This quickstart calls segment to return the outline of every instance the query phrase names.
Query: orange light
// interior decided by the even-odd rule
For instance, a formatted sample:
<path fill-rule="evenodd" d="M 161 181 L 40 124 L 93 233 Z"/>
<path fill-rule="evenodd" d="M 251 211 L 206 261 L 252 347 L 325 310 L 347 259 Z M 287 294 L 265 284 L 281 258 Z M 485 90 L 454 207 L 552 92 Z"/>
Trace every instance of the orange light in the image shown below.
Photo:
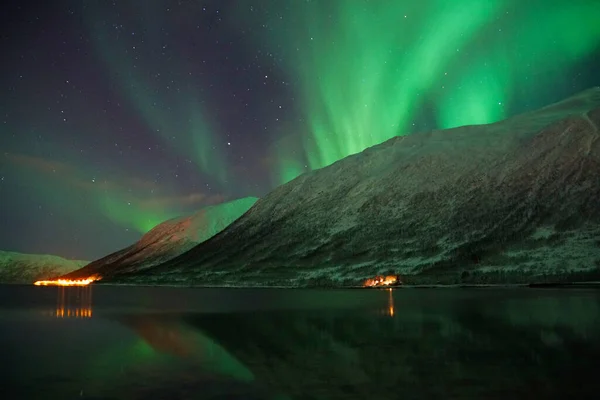
<path fill-rule="evenodd" d="M 397 284 L 399 280 L 397 276 L 377 276 L 374 278 L 368 279 L 364 282 L 364 286 L 370 287 L 377 286 L 388 286 Z"/>
<path fill-rule="evenodd" d="M 64 279 L 48 280 L 36 281 L 33 285 L 40 286 L 49 286 L 53 285 L 58 286 L 84 286 L 88 285 L 93 282 L 101 279 L 100 277 L 94 276 L 84 279 L 74 280 Z"/>
<path fill-rule="evenodd" d="M 54 314 L 57 318 L 92 318 L 92 286 L 82 285 L 72 285 L 70 286 L 57 286 L 57 302 Z"/>

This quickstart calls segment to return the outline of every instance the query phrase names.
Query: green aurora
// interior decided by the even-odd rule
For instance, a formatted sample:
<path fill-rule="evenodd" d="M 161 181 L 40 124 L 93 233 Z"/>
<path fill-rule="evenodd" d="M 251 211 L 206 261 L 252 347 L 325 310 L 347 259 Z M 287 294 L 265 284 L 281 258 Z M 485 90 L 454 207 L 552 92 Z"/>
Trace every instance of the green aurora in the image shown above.
<path fill-rule="evenodd" d="M 27 184 L 26 188 L 40 198 L 44 199 L 47 205 L 56 208 L 63 208 L 65 204 L 69 204 L 70 214 L 82 219 L 87 219 L 91 210 L 98 211 L 112 222 L 129 229 L 133 229 L 139 233 L 145 233 L 161 222 L 185 213 L 184 209 L 172 204 L 167 206 L 160 202 L 150 202 L 144 199 L 150 191 L 154 190 L 151 182 L 110 176 L 110 179 L 92 177 L 96 176 L 92 169 L 86 170 L 84 162 L 72 162 L 78 168 L 73 167 L 69 164 L 22 155 L 7 155 L 8 161 L 21 167 L 21 181 Z"/>
<path fill-rule="evenodd" d="M 266 0 L 254 6 L 264 8 L 269 12 L 255 14 L 245 1 L 231 2 L 235 9 L 222 12 L 231 32 L 247 41 L 248 53 L 254 55 L 258 50 L 279 61 L 277 74 L 289 81 L 295 109 L 270 137 L 270 143 L 263 143 L 264 137 L 251 131 L 243 133 L 256 141 L 257 159 L 267 152 L 266 161 L 255 169 L 271 176 L 271 187 L 263 188 L 251 181 L 258 173 L 245 181 L 230 154 L 223 124 L 213 110 L 208 84 L 219 80 L 214 77 L 186 79 L 189 70 L 201 72 L 202 65 L 190 65 L 184 53 L 173 52 L 164 58 L 151 56 L 163 50 L 164 2 L 150 2 L 134 12 L 144 14 L 143 23 L 121 28 L 109 9 L 98 2 L 86 2 L 82 24 L 89 33 L 92 53 L 127 109 L 148 129 L 124 134 L 138 137 L 150 132 L 175 153 L 181 163 L 193 163 L 202 175 L 226 197 L 240 187 L 237 197 L 261 195 L 307 171 L 321 168 L 393 137 L 425 129 L 449 128 L 462 125 L 490 123 L 558 99 L 549 97 L 550 88 L 562 85 L 568 92 L 573 69 L 585 62 L 600 48 L 600 1 L 518 0 L 380 0 L 376 1 L 346 0 Z M 91 215 L 100 215 L 100 219 L 143 234 L 161 222 L 218 201 L 188 201 L 189 191 L 163 179 L 160 184 L 136 181 L 122 164 L 94 166 L 58 146 L 50 152 L 44 144 L 48 159 L 9 154 L 21 168 L 17 173 L 18 185 L 50 207 L 91 225 Z M 141 39 L 131 32 L 142 32 L 152 51 L 133 51 Z M 170 86 L 170 79 L 183 77 L 177 85 Z M 257 93 L 252 93 L 256 102 L 266 100 Z"/>
<path fill-rule="evenodd" d="M 234 184 L 228 171 L 228 165 L 223 150 L 223 144 L 216 140 L 215 130 L 208 120 L 201 95 L 190 88 L 185 92 L 181 90 L 159 91 L 155 81 L 144 74 L 139 66 L 144 63 L 153 64 L 156 60 L 145 60 L 129 49 L 136 49 L 137 39 L 117 31 L 107 23 L 106 8 L 92 2 L 86 9 L 87 23 L 94 39 L 94 44 L 100 57 L 104 62 L 113 80 L 117 83 L 125 96 L 151 131 L 182 156 L 194 162 L 201 173 L 212 178 L 220 185 Z M 158 36 L 160 9 L 148 13 L 145 25 L 137 27 L 151 35 Z M 170 71 L 184 64 L 184 60 L 173 59 L 161 70 Z M 159 48 L 160 39 L 156 39 L 157 48 Z"/>
<path fill-rule="evenodd" d="M 298 92 L 307 127 L 304 134 L 297 135 L 298 127 L 288 125 L 270 148 L 274 161 L 270 166 L 273 185 L 285 184 L 308 170 L 321 168 L 398 135 L 410 133 L 424 107 L 433 107 L 438 129 L 471 124 L 486 124 L 506 118 L 516 88 L 525 87 L 534 92 L 540 86 L 548 84 L 553 75 L 545 75 L 545 79 L 529 79 L 548 68 L 558 75 L 593 52 L 600 44 L 600 24 L 595 23 L 594 15 L 600 15 L 600 2 L 577 0 L 568 3 L 557 1 L 518 3 L 512 0 L 461 0 L 450 2 L 443 0 L 408 1 L 390 0 L 374 2 L 330 0 L 306 2 L 290 1 L 272 1 L 266 4 L 274 17 L 266 23 L 269 27 L 264 36 L 256 37 L 257 44 L 279 51 L 286 62 L 280 71 L 299 81 Z M 222 186 L 235 184 L 214 124 L 208 123 L 200 93 L 157 93 L 135 64 L 143 62 L 126 49 L 135 46 L 135 39 L 118 38 L 103 21 L 101 8 L 88 8 L 88 24 L 95 33 L 97 50 L 114 78 L 147 126 L 180 154 L 191 159 L 203 174 L 211 177 Z M 132 217 L 128 207 L 122 207 L 123 202 L 103 199 L 102 206 L 118 221 L 149 221 L 147 217 Z M 160 13 L 147 11 L 149 17 L 143 29 L 151 33 Z M 237 4 L 239 17 L 253 24 L 265 21 L 254 21 L 247 8 Z M 138 230 L 145 231 L 160 219 L 154 218 L 141 229 L 139 223 L 134 223 Z M 173 59 L 168 68 L 176 68 L 184 62 Z"/>
<path fill-rule="evenodd" d="M 461 0 L 454 1 L 438 0 L 394 0 L 370 2 L 341 0 L 271 2 L 267 5 L 273 18 L 266 22 L 264 33 L 254 37 L 284 60 L 283 71 L 299 82 L 302 111 L 307 120 L 307 131 L 303 138 L 304 154 L 290 160 L 289 153 L 276 152 L 278 171 L 272 171 L 283 184 L 302 172 L 301 166 L 306 158 L 311 169 L 320 168 L 398 135 L 410 133 L 415 120 L 431 107 L 437 120 L 435 128 L 447 128 L 470 124 L 487 124 L 506 118 L 517 90 L 531 98 L 545 86 L 567 73 L 569 68 L 591 54 L 600 45 L 600 2 L 583 0 L 565 1 Z M 252 12 L 246 8 L 238 13 L 238 19 L 254 24 Z"/>
<path fill-rule="evenodd" d="M 9 160 L 22 166 L 23 180 L 31 185 L 27 188 L 56 207 L 73 202 L 71 213 L 85 220 L 91 208 L 98 211 L 112 222 L 125 228 L 132 229 L 141 234 L 146 233 L 159 224 L 172 218 L 190 214 L 190 205 L 202 214 L 193 220 L 197 226 L 190 228 L 197 231 L 197 241 L 206 240 L 222 230 L 230 223 L 246 212 L 258 199 L 250 197 L 227 201 L 221 200 L 220 204 L 206 206 L 201 203 L 208 199 L 201 197 L 160 197 L 149 200 L 145 198 L 144 193 L 154 189 L 151 182 L 111 178 L 115 180 L 99 179 L 85 179 L 93 173 L 82 168 L 72 168 L 65 164 L 45 161 L 32 157 L 10 155 Z M 74 197 L 79 200 L 75 202 L 72 201 Z"/>

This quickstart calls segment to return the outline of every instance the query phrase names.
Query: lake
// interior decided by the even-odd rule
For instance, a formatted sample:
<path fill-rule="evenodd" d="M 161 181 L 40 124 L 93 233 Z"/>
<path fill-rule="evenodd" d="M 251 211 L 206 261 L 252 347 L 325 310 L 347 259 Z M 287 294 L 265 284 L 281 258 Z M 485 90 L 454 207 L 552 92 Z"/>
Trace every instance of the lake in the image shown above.
<path fill-rule="evenodd" d="M 83 287 L 0 286 L 0 327 L 3 358 L 1 379 L 2 399 L 393 399 L 454 398 L 594 398 L 600 389 L 597 367 L 600 356 L 600 291 L 581 289 L 429 289 L 347 290 L 219 289 L 107 286 L 100 285 Z"/>

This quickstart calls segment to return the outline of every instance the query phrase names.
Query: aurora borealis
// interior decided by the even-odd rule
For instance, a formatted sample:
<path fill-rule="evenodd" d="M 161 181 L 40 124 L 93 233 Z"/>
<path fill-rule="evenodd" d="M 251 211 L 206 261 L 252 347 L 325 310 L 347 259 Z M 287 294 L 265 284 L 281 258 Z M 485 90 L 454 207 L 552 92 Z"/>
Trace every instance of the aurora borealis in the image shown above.
<path fill-rule="evenodd" d="M 303 138 L 305 154 L 311 168 L 319 168 L 395 136 L 411 132 L 419 120 L 429 128 L 448 128 L 462 125 L 491 123 L 514 114 L 513 99 L 523 94 L 522 88 L 530 90 L 522 99 L 538 104 L 548 93 L 539 86 L 559 83 L 566 76 L 572 76 L 574 66 L 597 51 L 600 43 L 599 1 L 535 1 L 531 2 L 462 0 L 458 1 L 430 0 L 417 2 L 405 1 L 372 2 L 348 1 L 330 1 L 294 2 L 272 21 L 274 27 L 259 38 L 279 51 L 285 63 L 283 69 L 298 79 L 302 108 L 307 118 L 308 134 Z M 433 111 L 434 117 L 426 116 L 429 110 Z M 535 75 L 548 75 L 541 80 Z"/>
<path fill-rule="evenodd" d="M 426 130 L 492 122 L 551 103 L 600 83 L 600 2 L 593 0 L 490 0 L 420 0 L 312 0 L 123 1 L 119 2 L 59 0 L 18 2 L 1 12 L 3 48 L 0 153 L 0 249 L 33 253 L 50 253 L 72 258 L 94 259 L 131 243 L 163 220 L 226 200 L 249 196 L 259 196 L 309 170 L 319 168 L 395 136 Z"/>

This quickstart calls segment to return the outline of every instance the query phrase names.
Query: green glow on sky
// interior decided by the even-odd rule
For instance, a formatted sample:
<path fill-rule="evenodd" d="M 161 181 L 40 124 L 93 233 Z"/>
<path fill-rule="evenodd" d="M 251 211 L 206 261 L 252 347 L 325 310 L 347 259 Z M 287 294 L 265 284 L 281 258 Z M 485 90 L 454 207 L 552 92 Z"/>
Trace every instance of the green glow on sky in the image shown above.
<path fill-rule="evenodd" d="M 157 225 L 166 220 L 174 217 L 178 215 L 177 211 L 160 209 L 148 210 L 134 203 L 133 204 L 117 194 L 97 193 L 93 195 L 95 198 L 95 203 L 101 212 L 109 219 L 113 222 L 124 227 L 133 229 L 142 234 L 147 232 Z"/>
<path fill-rule="evenodd" d="M 438 121 L 429 128 L 447 128 L 461 125 L 490 123 L 505 118 L 516 91 L 529 93 L 532 101 L 540 101 L 539 89 L 553 84 L 552 79 L 568 76 L 568 68 L 595 50 L 600 43 L 600 2 L 583 0 L 566 1 L 460 0 L 383 0 L 379 1 L 317 0 L 309 2 L 292 1 L 268 3 L 272 14 L 282 16 L 268 21 L 268 28 L 256 39 L 284 60 L 282 71 L 300 83 L 300 96 L 309 131 L 303 135 L 305 156 L 311 168 L 319 168 L 393 137 L 412 132 L 415 119 L 426 111 L 436 116 Z M 277 163 L 283 183 L 300 172 L 294 167 L 302 157 L 291 157 L 285 152 L 275 150 L 272 155 L 280 159 Z M 240 18 L 255 23 L 251 12 L 243 12 Z"/>
<path fill-rule="evenodd" d="M 476 60 L 466 74 L 460 76 L 457 82 L 441 96 L 437 106 L 438 128 L 451 128 L 465 125 L 493 123 L 505 118 L 506 93 L 509 87 L 508 71 L 508 65 L 497 60 L 493 62 L 486 60 Z"/>
<path fill-rule="evenodd" d="M 600 42 L 600 24 L 598 19 L 600 14 L 600 1 L 579 1 L 560 2 L 544 12 L 535 14 L 533 9 L 530 22 L 534 25 L 529 29 L 525 29 L 520 33 L 525 35 L 523 43 L 523 49 L 520 53 L 520 57 L 529 57 L 521 61 L 530 62 L 534 59 L 547 63 L 551 61 L 560 65 L 576 62 L 598 47 Z M 541 50 L 535 51 L 536 47 Z"/>
<path fill-rule="evenodd" d="M 224 229 L 248 210 L 258 199 L 254 197 L 249 197 L 227 201 L 223 197 L 218 204 L 208 205 L 203 203 L 206 199 L 202 196 L 162 196 L 158 189 L 153 189 L 153 183 L 113 176 L 113 180 L 101 178 L 89 178 L 94 176 L 91 170 L 81 167 L 76 168 L 68 164 L 35 157 L 20 155 L 8 155 L 6 160 L 17 166 L 22 176 L 22 182 L 27 183 L 26 189 L 36 196 L 45 200 L 45 204 L 52 208 L 63 208 L 68 203 L 70 214 L 81 220 L 89 220 L 89 215 L 98 212 L 116 225 L 144 234 L 159 224 L 172 218 L 190 215 L 189 208 L 194 209 L 195 213 L 187 232 L 198 242 L 206 240 Z M 72 165 L 85 165 L 81 162 L 73 162 Z M 148 196 L 150 189 L 154 191 L 151 197 Z"/>
<path fill-rule="evenodd" d="M 211 133 L 212 131 L 202 114 L 202 109 L 199 102 L 192 102 L 192 108 L 190 112 L 189 126 L 187 132 L 190 132 L 190 136 L 194 142 L 191 148 L 195 155 L 193 158 L 202 172 L 212 176 L 220 183 L 227 183 L 229 179 L 227 166 L 223 152 Z"/>
<path fill-rule="evenodd" d="M 131 49 L 135 48 L 135 41 L 123 35 L 116 35 L 113 28 L 102 18 L 103 8 L 99 6 L 95 7 L 90 3 L 87 9 L 88 24 L 95 40 L 94 44 L 100 57 L 104 63 L 112 78 L 151 132 L 160 138 L 168 146 L 178 152 L 181 156 L 194 162 L 202 174 L 213 179 L 222 186 L 229 183 L 228 167 L 224 152 L 206 115 L 202 100 L 197 100 L 200 96 L 195 89 L 163 91 L 158 90 L 158 86 L 151 77 L 142 75 L 147 69 L 141 67 L 145 60 L 137 58 Z M 183 65 L 181 60 L 173 59 L 163 70 L 175 72 L 179 65 Z M 149 19 L 144 30 L 151 32 L 156 28 Z"/>
<path fill-rule="evenodd" d="M 600 43 L 600 25 L 597 18 L 600 13 L 600 2 L 574 1 L 572 2 L 549 2 L 545 4 L 544 11 L 540 12 L 539 5 L 524 5 L 528 9 L 513 20 L 510 27 L 503 33 L 496 32 L 490 33 L 485 42 L 486 46 L 472 49 L 479 55 L 470 59 L 469 63 L 462 63 L 458 69 L 459 77 L 440 99 L 437 112 L 440 128 L 448 128 L 462 125 L 492 123 L 507 117 L 504 107 L 510 102 L 514 88 L 525 87 L 531 88 L 532 99 L 538 87 L 552 84 L 544 74 L 547 70 L 567 71 L 570 66 L 596 49 Z"/>
<path fill-rule="evenodd" d="M 270 169 L 272 177 L 273 187 L 287 183 L 308 170 L 307 163 L 304 156 L 302 139 L 296 135 L 290 135 L 289 132 L 294 132 L 293 127 L 288 127 L 289 130 L 284 130 L 282 135 L 271 147 L 270 152 L 274 155 L 271 161 Z"/>
<path fill-rule="evenodd" d="M 93 212 L 99 212 L 114 223 L 128 229 L 133 229 L 139 233 L 145 233 L 158 224 L 166 220 L 186 213 L 185 206 L 178 198 L 167 197 L 167 201 L 161 201 L 160 192 L 154 192 L 159 201 L 147 200 L 153 182 L 144 182 L 118 176 L 112 176 L 108 179 L 99 176 L 90 168 L 86 168 L 84 162 L 74 161 L 69 164 L 52 160 L 23 155 L 8 155 L 6 160 L 17 166 L 22 178 L 22 182 L 27 183 L 26 189 L 45 201 L 48 207 L 62 209 L 68 204 L 70 214 L 79 219 L 87 221 Z"/>
<path fill-rule="evenodd" d="M 279 169 L 280 173 L 279 180 L 279 184 L 284 184 L 294 179 L 298 176 L 304 173 L 304 169 L 302 165 L 297 161 L 292 158 L 282 157 L 279 162 L 280 162 Z"/>
<path fill-rule="evenodd" d="M 304 145 L 311 168 L 319 168 L 404 132 L 422 98 L 457 54 L 456 50 L 466 42 L 501 10 L 499 1 L 483 2 L 476 0 L 454 2 L 438 1 L 393 1 L 368 3 L 355 1 L 306 2 L 293 2 L 286 17 L 288 22 L 277 33 L 286 38 L 288 66 L 298 77 L 301 83 L 303 102 L 310 130 Z M 292 13 L 295 17 L 296 25 L 289 27 Z"/>

